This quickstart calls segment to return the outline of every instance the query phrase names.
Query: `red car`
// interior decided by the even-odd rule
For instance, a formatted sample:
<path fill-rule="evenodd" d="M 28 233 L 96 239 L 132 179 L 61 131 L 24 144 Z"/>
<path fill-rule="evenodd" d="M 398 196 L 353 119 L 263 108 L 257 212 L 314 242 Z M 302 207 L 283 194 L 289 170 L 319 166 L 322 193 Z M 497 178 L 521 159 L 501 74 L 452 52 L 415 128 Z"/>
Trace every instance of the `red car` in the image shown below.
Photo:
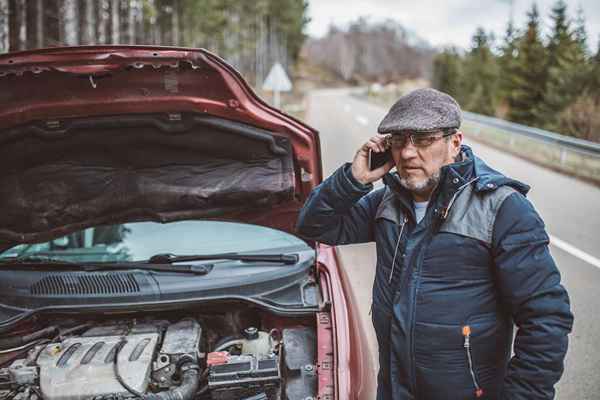
<path fill-rule="evenodd" d="M 351 290 L 334 248 L 304 241 L 293 233 L 298 211 L 313 187 L 322 180 L 318 132 L 262 102 L 234 69 L 212 53 L 197 49 L 126 46 L 106 46 L 45 49 L 0 55 L 0 236 L 0 400 L 53 400 L 142 398 L 155 400 L 222 399 L 373 399 L 375 383 Z"/>

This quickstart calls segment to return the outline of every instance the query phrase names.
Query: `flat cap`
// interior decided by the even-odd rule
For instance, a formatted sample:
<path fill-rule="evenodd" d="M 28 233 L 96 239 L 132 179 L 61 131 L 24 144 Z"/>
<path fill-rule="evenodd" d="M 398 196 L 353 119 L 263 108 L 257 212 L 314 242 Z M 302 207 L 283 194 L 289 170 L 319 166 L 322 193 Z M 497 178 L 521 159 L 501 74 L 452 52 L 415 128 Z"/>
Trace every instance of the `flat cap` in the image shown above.
<path fill-rule="evenodd" d="M 382 134 L 395 133 L 408 130 L 413 131 L 432 131 L 450 128 L 459 128 L 462 121 L 462 113 L 459 105 L 454 98 L 447 94 L 431 88 L 424 88 L 415 90 L 406 95 L 402 96 L 391 108 L 378 127 L 378 132 Z"/>

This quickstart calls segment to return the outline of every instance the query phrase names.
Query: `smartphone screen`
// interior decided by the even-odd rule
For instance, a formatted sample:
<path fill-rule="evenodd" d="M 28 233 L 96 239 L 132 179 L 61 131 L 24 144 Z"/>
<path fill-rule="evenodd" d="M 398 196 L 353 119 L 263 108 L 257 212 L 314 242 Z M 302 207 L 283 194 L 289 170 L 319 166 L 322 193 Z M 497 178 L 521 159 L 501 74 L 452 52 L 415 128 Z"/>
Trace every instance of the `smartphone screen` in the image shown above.
<path fill-rule="evenodd" d="M 373 170 L 378 168 L 383 165 L 389 160 L 392 158 L 391 152 L 389 149 L 384 152 L 375 152 L 371 150 L 369 150 L 369 166 L 370 170 Z"/>

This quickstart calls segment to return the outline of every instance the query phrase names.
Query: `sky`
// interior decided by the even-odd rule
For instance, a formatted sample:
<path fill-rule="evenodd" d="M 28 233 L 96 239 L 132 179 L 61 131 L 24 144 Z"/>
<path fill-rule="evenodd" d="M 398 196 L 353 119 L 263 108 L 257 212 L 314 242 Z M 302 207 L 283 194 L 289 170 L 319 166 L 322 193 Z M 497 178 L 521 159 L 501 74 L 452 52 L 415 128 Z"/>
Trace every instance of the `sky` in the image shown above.
<path fill-rule="evenodd" d="M 478 26 L 482 26 L 487 31 L 493 31 L 498 39 L 503 37 L 511 12 L 511 0 L 505 0 L 388 0 L 309 0 L 309 15 L 312 19 L 306 31 L 312 37 L 321 37 L 325 35 L 332 24 L 342 27 L 362 16 L 368 16 L 372 22 L 392 18 L 436 47 L 455 45 L 466 49 L 470 47 L 471 38 Z M 584 10 L 589 47 L 595 52 L 600 34 L 600 0 L 582 0 L 570 1 L 566 0 L 570 17 L 575 17 L 577 8 L 581 6 Z M 526 14 L 533 2 L 532 0 L 512 0 L 514 21 L 517 28 L 525 27 L 527 18 Z M 556 0 L 536 0 L 545 34 L 549 32 L 551 25 L 549 15 Z"/>

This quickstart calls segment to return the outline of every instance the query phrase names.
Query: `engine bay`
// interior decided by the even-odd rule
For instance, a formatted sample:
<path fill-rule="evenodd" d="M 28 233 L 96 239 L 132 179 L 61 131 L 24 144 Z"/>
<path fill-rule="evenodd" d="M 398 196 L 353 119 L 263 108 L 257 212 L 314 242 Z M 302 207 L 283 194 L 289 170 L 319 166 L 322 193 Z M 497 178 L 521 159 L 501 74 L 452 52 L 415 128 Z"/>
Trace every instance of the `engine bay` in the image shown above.
<path fill-rule="evenodd" d="M 183 312 L 136 314 L 132 316 L 58 317 L 35 321 L 0 338 L 0 400 L 105 400 L 139 398 L 150 400 L 262 400 L 291 400 L 317 397 L 317 336 L 314 322 L 309 318 L 289 318 L 277 317 L 261 310 L 240 306 L 205 313 Z"/>

